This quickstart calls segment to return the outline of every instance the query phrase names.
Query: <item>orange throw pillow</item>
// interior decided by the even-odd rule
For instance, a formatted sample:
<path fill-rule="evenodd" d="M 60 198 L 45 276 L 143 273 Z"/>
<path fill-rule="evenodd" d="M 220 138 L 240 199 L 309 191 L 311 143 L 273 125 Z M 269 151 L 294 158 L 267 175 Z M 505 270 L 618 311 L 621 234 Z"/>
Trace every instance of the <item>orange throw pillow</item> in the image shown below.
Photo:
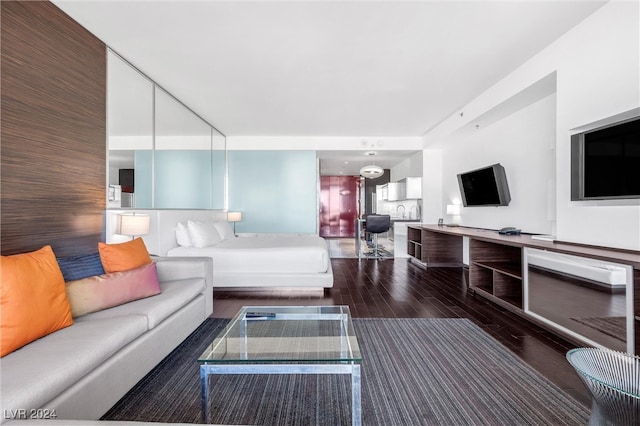
<path fill-rule="evenodd" d="M 45 246 L 39 250 L 28 253 L 0 257 L 0 356 L 4 356 L 13 351 L 41 337 L 73 324 L 70 307 L 66 294 L 64 278 L 58 265 L 53 251 L 50 246 Z"/>
<path fill-rule="evenodd" d="M 133 269 L 146 265 L 152 262 L 151 258 L 142 239 L 138 237 L 134 240 L 122 243 L 110 244 L 99 242 L 98 249 L 103 267 L 106 273 L 127 271 Z"/>

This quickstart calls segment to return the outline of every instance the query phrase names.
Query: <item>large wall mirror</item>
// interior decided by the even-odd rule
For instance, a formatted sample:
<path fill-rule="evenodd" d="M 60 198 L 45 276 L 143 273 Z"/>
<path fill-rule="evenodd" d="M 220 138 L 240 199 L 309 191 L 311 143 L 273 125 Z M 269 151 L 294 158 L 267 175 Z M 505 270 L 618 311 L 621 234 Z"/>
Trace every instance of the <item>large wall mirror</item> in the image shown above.
<path fill-rule="evenodd" d="M 633 352 L 633 298 L 630 284 L 632 275 L 631 266 L 605 261 L 535 249 L 527 249 L 527 278 L 528 296 L 526 311 L 540 319 L 590 344 L 603 346 L 615 350 Z"/>
<path fill-rule="evenodd" d="M 155 156 L 154 160 L 155 182 L 155 208 L 211 208 L 212 202 L 212 134 L 211 127 L 176 100 L 161 89 L 156 87 L 155 96 L 156 105 L 155 116 Z"/>
<path fill-rule="evenodd" d="M 169 94 L 112 52 L 108 54 L 108 94 L 109 176 L 108 207 L 113 208 L 211 209 L 225 209 L 226 143 L 225 136 Z"/>
<path fill-rule="evenodd" d="M 116 55 L 109 51 L 107 65 L 107 77 L 108 167 L 108 208 L 115 208 L 152 208 L 150 193 L 152 179 L 150 161 L 153 149 L 153 83 Z"/>

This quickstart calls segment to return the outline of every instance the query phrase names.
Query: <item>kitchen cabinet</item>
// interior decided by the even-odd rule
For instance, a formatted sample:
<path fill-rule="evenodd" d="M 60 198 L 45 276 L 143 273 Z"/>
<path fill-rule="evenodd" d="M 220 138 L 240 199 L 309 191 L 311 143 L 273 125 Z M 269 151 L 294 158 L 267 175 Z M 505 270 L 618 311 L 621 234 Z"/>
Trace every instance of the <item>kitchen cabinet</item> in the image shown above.
<path fill-rule="evenodd" d="M 422 199 L 422 177 L 409 177 L 400 180 L 397 182 L 390 182 L 384 185 L 379 186 L 379 190 L 382 195 L 382 199 L 386 201 L 398 201 L 416 199 Z"/>
<path fill-rule="evenodd" d="M 382 186 L 383 200 L 390 201 L 394 201 L 401 200 L 401 184 L 397 182 L 390 182 Z"/>
<path fill-rule="evenodd" d="M 383 201 L 388 199 L 388 188 L 387 184 L 383 184 L 385 185 L 380 185 L 376 186 L 376 197 L 377 201 Z"/>
<path fill-rule="evenodd" d="M 422 199 L 422 177 L 407 177 L 397 182 L 400 184 L 400 200 Z"/>

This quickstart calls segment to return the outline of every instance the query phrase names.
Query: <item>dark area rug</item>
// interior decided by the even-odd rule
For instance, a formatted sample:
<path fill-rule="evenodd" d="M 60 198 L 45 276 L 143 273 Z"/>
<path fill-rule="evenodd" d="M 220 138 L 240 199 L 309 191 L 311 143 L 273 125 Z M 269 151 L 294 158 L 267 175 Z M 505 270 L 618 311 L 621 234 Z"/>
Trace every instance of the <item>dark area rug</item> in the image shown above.
<path fill-rule="evenodd" d="M 586 425 L 589 419 L 589 409 L 558 388 L 469 320 L 463 319 L 353 319 L 363 358 L 362 369 L 362 399 L 363 425 Z M 338 425 L 351 423 L 351 401 L 350 380 L 347 375 L 249 375 L 211 377 L 212 391 L 210 405 L 212 423 L 272 425 Z M 201 422 L 199 366 L 196 359 L 223 328 L 227 320 L 209 319 L 142 380 L 105 415 L 102 419 L 196 423 Z"/>

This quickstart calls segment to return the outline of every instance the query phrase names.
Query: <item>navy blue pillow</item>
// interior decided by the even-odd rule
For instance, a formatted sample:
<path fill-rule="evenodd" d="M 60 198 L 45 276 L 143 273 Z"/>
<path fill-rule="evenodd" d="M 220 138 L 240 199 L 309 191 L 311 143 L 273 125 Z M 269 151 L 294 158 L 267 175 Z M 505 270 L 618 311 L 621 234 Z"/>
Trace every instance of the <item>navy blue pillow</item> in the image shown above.
<path fill-rule="evenodd" d="M 92 276 L 105 274 L 105 272 L 101 262 L 99 253 L 98 252 L 90 254 L 60 258 L 56 258 L 61 270 L 65 281 L 70 281 L 77 280 Z"/>

